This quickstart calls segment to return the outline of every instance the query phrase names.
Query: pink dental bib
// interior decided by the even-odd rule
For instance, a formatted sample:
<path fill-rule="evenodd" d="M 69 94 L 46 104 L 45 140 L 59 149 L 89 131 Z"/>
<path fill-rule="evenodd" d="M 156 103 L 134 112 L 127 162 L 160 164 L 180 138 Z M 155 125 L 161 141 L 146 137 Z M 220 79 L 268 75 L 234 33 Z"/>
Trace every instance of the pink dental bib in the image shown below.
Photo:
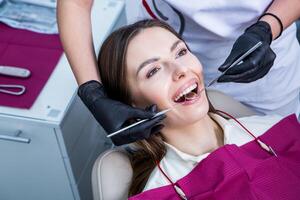
<path fill-rule="evenodd" d="M 183 192 L 186 199 L 193 200 L 300 200 L 300 125 L 294 115 L 290 115 L 279 122 L 258 138 L 272 147 L 276 153 L 277 157 L 265 150 L 254 140 L 246 144 L 239 147 L 235 145 L 224 145 L 210 154 L 207 158 L 202 161 L 186 176 L 176 182 L 176 183 L 146 191 L 128 199 L 133 200 L 177 200 L 184 199 L 175 188 L 180 188 L 179 190 Z"/>

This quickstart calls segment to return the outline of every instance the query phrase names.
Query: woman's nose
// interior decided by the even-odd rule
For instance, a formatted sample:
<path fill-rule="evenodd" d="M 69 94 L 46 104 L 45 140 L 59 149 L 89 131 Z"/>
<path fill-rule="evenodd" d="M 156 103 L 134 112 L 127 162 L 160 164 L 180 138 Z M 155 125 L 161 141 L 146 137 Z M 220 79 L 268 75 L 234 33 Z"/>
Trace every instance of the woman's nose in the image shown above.
<path fill-rule="evenodd" d="M 187 72 L 187 67 L 185 67 L 177 63 L 172 63 L 172 66 L 171 66 L 173 69 L 173 80 L 176 81 L 180 79 L 185 77 Z"/>

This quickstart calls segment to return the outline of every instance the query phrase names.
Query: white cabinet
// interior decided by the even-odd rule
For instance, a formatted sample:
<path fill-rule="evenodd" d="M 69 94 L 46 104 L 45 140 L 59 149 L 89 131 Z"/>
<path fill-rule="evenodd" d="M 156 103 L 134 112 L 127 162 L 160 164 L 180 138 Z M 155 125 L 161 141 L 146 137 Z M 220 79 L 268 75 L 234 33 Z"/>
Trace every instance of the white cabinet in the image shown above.
<path fill-rule="evenodd" d="M 0 199 L 7 200 L 56 200 L 91 199 L 92 195 L 90 177 L 92 166 L 94 161 L 99 154 L 106 149 L 111 147 L 111 143 L 105 136 L 103 129 L 99 126 L 80 100 L 76 97 L 73 101 L 61 123 L 56 125 L 45 121 L 41 121 L 19 117 L 0 115 Z"/>
<path fill-rule="evenodd" d="M 5 200 L 30 199 L 74 199 L 68 176 L 66 172 L 64 160 L 61 155 L 60 148 L 54 129 L 48 128 L 44 126 L 35 124 L 29 124 L 21 120 L 9 119 L 5 119 L 1 118 L 0 123 L 0 138 L 4 135 L 12 135 L 17 131 L 21 130 L 22 132 L 19 137 L 30 139 L 30 143 L 26 143 L 14 141 L 8 141 L 0 140 L 0 157 L 1 161 L 0 180 L 0 198 Z M 7 127 L 7 123 L 11 129 L 4 129 L 1 127 Z"/>
<path fill-rule="evenodd" d="M 0 107 L 0 200 L 7 200 L 88 200 L 92 199 L 91 183 L 90 180 L 92 165 L 99 154 L 106 149 L 111 147 L 111 143 L 106 137 L 105 133 L 79 99 L 76 93 L 77 85 L 67 61 L 65 55 L 63 55 L 40 95 L 30 110 Z M 115 27 L 125 23 L 124 4 L 123 0 L 98 0 L 94 2 L 92 17 L 94 43 L 97 52 L 104 39 Z"/>

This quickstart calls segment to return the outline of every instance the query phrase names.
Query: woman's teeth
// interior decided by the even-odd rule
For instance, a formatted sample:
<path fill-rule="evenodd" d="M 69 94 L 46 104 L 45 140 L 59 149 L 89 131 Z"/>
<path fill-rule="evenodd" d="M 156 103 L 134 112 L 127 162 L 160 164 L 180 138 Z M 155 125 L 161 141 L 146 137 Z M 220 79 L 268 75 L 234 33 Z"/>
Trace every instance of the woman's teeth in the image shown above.
<path fill-rule="evenodd" d="M 174 101 L 176 102 L 181 98 L 189 93 L 193 90 L 197 88 L 197 84 L 195 82 L 194 84 L 190 86 L 183 91 L 177 96 L 176 96 Z"/>
<path fill-rule="evenodd" d="M 197 97 L 197 93 L 193 92 L 191 92 L 185 95 L 185 100 L 189 101 L 195 99 L 193 98 Z"/>

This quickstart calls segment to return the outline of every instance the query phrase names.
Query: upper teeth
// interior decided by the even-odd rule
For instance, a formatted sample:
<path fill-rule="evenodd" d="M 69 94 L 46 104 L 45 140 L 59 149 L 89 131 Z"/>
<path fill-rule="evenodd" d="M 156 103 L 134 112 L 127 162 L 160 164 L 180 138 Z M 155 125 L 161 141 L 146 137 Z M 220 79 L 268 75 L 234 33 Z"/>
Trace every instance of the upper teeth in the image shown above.
<path fill-rule="evenodd" d="M 194 84 L 190 86 L 183 91 L 177 96 L 175 97 L 175 101 L 179 100 L 182 96 L 187 94 L 193 90 L 197 87 L 197 85 L 195 82 Z"/>

